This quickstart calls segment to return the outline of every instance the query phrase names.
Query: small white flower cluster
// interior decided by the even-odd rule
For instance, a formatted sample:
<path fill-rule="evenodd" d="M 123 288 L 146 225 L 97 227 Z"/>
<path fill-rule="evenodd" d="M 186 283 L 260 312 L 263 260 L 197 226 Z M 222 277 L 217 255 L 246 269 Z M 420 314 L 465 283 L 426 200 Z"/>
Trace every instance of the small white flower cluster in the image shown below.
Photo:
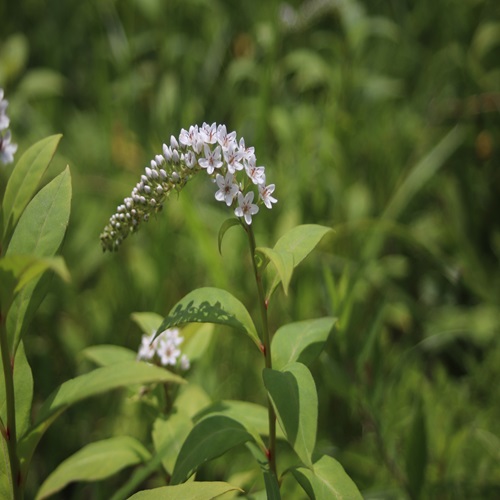
<path fill-rule="evenodd" d="M 236 132 L 228 133 L 225 125 L 203 123 L 201 127 L 192 125 L 188 130 L 182 129 L 178 138 L 171 136 L 169 146 L 163 144 L 163 154 L 155 156 L 130 195 L 111 217 L 101 236 L 101 242 L 104 250 L 117 250 L 124 239 L 132 232 L 137 231 L 140 222 L 149 220 L 150 214 L 160 211 L 166 198 L 174 188 L 178 191 L 197 173 L 204 170 L 214 180 L 218 187 L 215 196 L 216 200 L 226 203 L 227 207 L 235 205 L 233 214 L 244 219 L 249 226 L 252 222 L 252 218 L 259 210 L 258 204 L 262 203 L 270 210 L 277 201 L 272 195 L 275 189 L 275 184 L 266 185 L 265 167 L 257 165 L 253 147 L 246 147 L 244 139 L 237 140 Z M 257 203 L 254 203 L 255 189 L 258 195 Z"/>
<path fill-rule="evenodd" d="M 184 338 L 180 336 L 180 331 L 176 328 L 172 328 L 164 331 L 156 336 L 156 330 L 153 330 L 151 335 L 143 335 L 139 349 L 137 359 L 142 360 L 151 361 L 156 357 L 162 366 L 170 366 L 174 367 L 179 366 L 181 370 L 185 371 L 190 368 L 190 362 L 188 358 L 185 354 L 181 354 L 179 347 L 182 343 Z"/>
<path fill-rule="evenodd" d="M 6 110 L 8 106 L 8 101 L 4 97 L 4 90 L 0 87 L 0 161 L 5 164 L 8 164 L 13 162 L 15 152 L 17 151 L 17 144 L 11 143 L 11 133 L 8 129 L 10 124 L 10 120 L 6 113 Z"/>

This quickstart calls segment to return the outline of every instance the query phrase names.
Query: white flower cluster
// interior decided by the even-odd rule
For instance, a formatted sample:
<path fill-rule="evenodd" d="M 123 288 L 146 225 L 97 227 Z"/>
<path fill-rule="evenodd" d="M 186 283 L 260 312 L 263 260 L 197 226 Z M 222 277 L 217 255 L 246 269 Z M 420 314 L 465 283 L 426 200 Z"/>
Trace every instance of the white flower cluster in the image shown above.
<path fill-rule="evenodd" d="M 10 122 L 10 120 L 6 113 L 6 110 L 8 106 L 8 101 L 4 97 L 4 90 L 0 87 L 0 161 L 5 164 L 12 163 L 14 158 L 14 155 L 17 150 L 17 144 L 11 143 L 11 133 L 8 129 Z"/>
<path fill-rule="evenodd" d="M 228 207 L 234 205 L 234 214 L 244 219 L 249 226 L 252 222 L 252 216 L 258 212 L 261 202 L 270 210 L 277 201 L 272 195 L 275 189 L 275 184 L 266 184 L 265 168 L 257 165 L 253 147 L 247 147 L 243 138 L 237 140 L 236 132 L 228 133 L 225 125 L 203 123 L 201 127 L 194 125 L 187 130 L 182 129 L 178 138 L 171 136 L 169 146 L 163 144 L 163 154 L 155 156 L 130 195 L 111 217 L 101 236 L 101 242 L 104 250 L 117 250 L 124 239 L 132 232 L 136 232 L 141 221 L 148 221 L 151 213 L 155 213 L 162 209 L 163 203 L 172 190 L 180 191 L 190 178 L 200 171 L 205 171 L 215 182 L 218 188 L 215 194 L 215 199 L 225 203 Z M 255 193 L 259 196 L 254 204 Z"/>
<path fill-rule="evenodd" d="M 182 343 L 184 338 L 180 336 L 180 331 L 176 328 L 172 328 L 161 332 L 157 337 L 154 329 L 151 335 L 143 335 L 139 349 L 137 359 L 140 360 L 152 361 L 156 358 L 162 366 L 170 366 L 174 367 L 179 366 L 181 370 L 185 371 L 190 368 L 190 362 L 188 358 L 185 354 L 181 354 L 179 347 Z"/>

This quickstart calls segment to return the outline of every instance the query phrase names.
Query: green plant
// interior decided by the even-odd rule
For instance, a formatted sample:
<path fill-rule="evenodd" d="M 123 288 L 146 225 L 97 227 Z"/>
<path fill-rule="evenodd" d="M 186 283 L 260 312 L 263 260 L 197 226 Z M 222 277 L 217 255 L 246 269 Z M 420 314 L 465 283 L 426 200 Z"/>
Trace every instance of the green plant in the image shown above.
<path fill-rule="evenodd" d="M 191 178 L 204 170 L 218 185 L 215 199 L 233 207 L 237 218 L 224 221 L 219 232 L 219 251 L 228 228 L 237 226 L 243 229 L 247 237 L 256 289 L 256 308 L 259 320 L 255 321 L 241 301 L 224 289 L 209 287 L 196 289 L 177 302 L 163 320 L 152 312 L 134 315 L 144 334 L 139 356 L 176 371 L 178 367 L 180 333 L 175 328 L 194 323 L 223 325 L 249 337 L 264 360 L 262 382 L 268 401 L 267 407 L 244 401 L 220 401 L 200 408 L 192 415 L 175 400 L 176 390 L 168 383 L 142 392 L 149 397 L 153 395 L 152 405 L 158 413 L 153 426 L 153 455 L 148 454 L 144 465 L 115 494 L 114 498 L 123 498 L 135 492 L 138 486 L 162 464 L 167 486 L 139 493 L 133 498 L 156 498 L 181 491 L 186 498 L 196 493 L 198 498 L 215 498 L 206 487 L 215 488 L 217 483 L 201 481 L 185 483 L 203 464 L 244 444 L 260 468 L 267 499 L 280 498 L 280 484 L 286 476 L 293 477 L 311 498 L 360 498 L 359 491 L 338 462 L 332 456 L 315 454 L 317 427 L 318 401 L 314 379 L 307 365 L 319 355 L 335 323 L 335 318 L 327 317 L 282 325 L 273 335 L 268 325 L 268 311 L 274 291 L 281 284 L 286 295 L 295 268 L 302 262 L 330 230 L 325 226 L 303 225 L 291 229 L 277 241 L 273 248 L 257 246 L 252 226 L 252 218 L 260 209 L 254 202 L 254 189 L 258 191 L 259 203 L 270 209 L 277 200 L 272 197 L 275 185 L 266 185 L 265 167 L 257 167 L 253 148 L 247 147 L 243 139 L 237 142 L 235 133 L 228 134 L 225 126 L 205 125 L 181 131 L 179 138 L 171 137 L 170 146 L 163 145 L 163 155 L 157 155 L 132 192 L 111 218 L 101 236 L 104 250 L 117 250 L 125 238 L 162 209 L 164 200 L 174 190 L 180 191 Z M 99 476 L 84 463 L 101 461 L 109 440 L 89 445 L 61 465 L 42 485 L 41 497 L 56 491 L 72 480 L 96 480 L 132 463 L 109 455 L 105 457 L 112 466 Z M 112 346 L 97 346 L 90 351 L 90 358 L 111 368 L 122 358 L 134 359 L 135 352 Z M 282 438 L 292 449 L 295 457 L 289 467 L 280 467 L 277 440 Z M 203 328 L 195 331 L 188 345 L 195 346 L 212 332 Z M 128 448 L 130 439 L 115 438 L 112 449 Z M 226 490 L 234 488 L 227 483 Z"/>
<path fill-rule="evenodd" d="M 0 300 L 0 343 L 3 374 L 0 392 L 2 403 L 0 414 L 1 443 L 4 451 L 0 473 L 0 493 L 3 498 L 22 499 L 32 457 L 40 439 L 57 417 L 70 406 L 84 399 L 115 388 L 133 384 L 156 381 L 183 382 L 180 378 L 169 372 L 135 361 L 122 363 L 77 377 L 62 384 L 47 399 L 37 413 L 35 420 L 31 422 L 33 386 L 33 376 L 24 349 L 23 340 L 29 333 L 29 325 L 38 306 L 46 294 L 48 282 L 43 275 L 49 269 L 68 281 L 69 273 L 62 258 L 55 255 L 62 242 L 69 219 L 71 202 L 71 180 L 69 166 L 37 192 L 40 182 L 55 152 L 61 136 L 56 135 L 37 142 L 23 154 L 12 171 L 4 191 L 0 221 L 2 226 L 2 244 L 0 256 L 1 295 Z"/>

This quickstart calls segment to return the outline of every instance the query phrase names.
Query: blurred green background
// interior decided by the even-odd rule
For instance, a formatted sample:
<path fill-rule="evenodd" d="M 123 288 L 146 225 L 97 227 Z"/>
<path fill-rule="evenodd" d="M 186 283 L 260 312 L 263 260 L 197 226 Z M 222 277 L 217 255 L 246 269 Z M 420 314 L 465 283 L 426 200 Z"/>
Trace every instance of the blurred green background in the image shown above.
<path fill-rule="evenodd" d="M 72 216 L 62 252 L 74 279 L 69 286 L 55 279 L 24 342 L 35 376 L 35 409 L 58 383 L 92 368 L 80 353 L 90 345 L 109 343 L 137 349 L 141 333 L 129 316 L 134 311 L 153 311 L 164 315 L 183 294 L 203 285 L 230 289 L 251 308 L 254 291 L 244 237 L 236 229 L 228 232 L 221 257 L 217 249 L 217 229 L 230 212 L 214 201 L 212 185 L 197 179 L 169 201 L 161 215 L 128 240 L 117 254 L 102 254 L 98 236 L 117 206 L 130 192 L 145 167 L 171 135 L 202 121 L 224 123 L 256 148 L 258 163 L 265 165 L 280 203 L 254 218 L 258 244 L 271 245 L 285 231 L 298 223 L 320 223 L 336 230 L 299 269 L 288 298 L 278 291 L 270 308 L 272 329 L 290 321 L 332 315 L 340 318 L 326 349 L 312 367 L 320 397 L 319 449 L 338 458 L 367 498 L 500 499 L 500 10 L 497 0 L 311 0 L 234 2 L 229 0 L 44 0 L 3 0 L 0 4 L 0 84 L 5 90 L 14 142 L 19 144 L 18 156 L 33 142 L 56 132 L 64 135 L 48 175 L 70 164 L 73 181 Z M 125 433 L 147 440 L 150 422 L 135 402 L 116 393 L 81 404 L 64 414 L 43 439 L 29 476 L 28 494 L 65 458 L 90 441 Z M 216 336 L 206 356 L 187 376 L 213 399 L 232 398 L 264 403 L 260 378 L 262 363 L 249 341 L 229 331 Z M 106 499 L 129 474 L 97 484 L 69 486 L 59 498 Z M 210 463 L 201 473 L 201 479 L 227 479 L 244 468 L 248 455 Z M 10 166 L 0 171 L 4 185 Z M 289 498 L 302 498 L 290 489 Z"/>

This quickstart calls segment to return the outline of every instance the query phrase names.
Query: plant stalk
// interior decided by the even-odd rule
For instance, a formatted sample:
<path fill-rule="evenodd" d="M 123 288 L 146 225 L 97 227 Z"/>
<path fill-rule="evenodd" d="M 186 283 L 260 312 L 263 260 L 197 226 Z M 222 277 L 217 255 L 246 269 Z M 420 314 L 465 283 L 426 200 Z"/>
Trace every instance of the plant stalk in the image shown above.
<path fill-rule="evenodd" d="M 272 370 L 271 343 L 271 337 L 268 325 L 267 304 L 261 274 L 258 267 L 255 254 L 256 246 L 254 234 L 251 225 L 245 225 L 245 229 L 248 235 L 254 273 L 257 286 L 259 307 L 261 318 L 261 338 L 263 345 L 263 351 L 265 358 L 265 367 Z M 268 396 L 269 443 L 268 444 L 268 457 L 271 470 L 277 478 L 276 459 L 276 415 L 270 398 Z"/>
<path fill-rule="evenodd" d="M 14 500 L 22 499 L 20 480 L 20 466 L 17 454 L 17 438 L 15 408 L 15 399 L 13 375 L 14 364 L 10 357 L 5 320 L 0 312 L 0 347 L 2 359 L 4 378 L 6 399 L 7 417 L 4 437 L 7 443 L 10 466 L 12 491 Z"/>

